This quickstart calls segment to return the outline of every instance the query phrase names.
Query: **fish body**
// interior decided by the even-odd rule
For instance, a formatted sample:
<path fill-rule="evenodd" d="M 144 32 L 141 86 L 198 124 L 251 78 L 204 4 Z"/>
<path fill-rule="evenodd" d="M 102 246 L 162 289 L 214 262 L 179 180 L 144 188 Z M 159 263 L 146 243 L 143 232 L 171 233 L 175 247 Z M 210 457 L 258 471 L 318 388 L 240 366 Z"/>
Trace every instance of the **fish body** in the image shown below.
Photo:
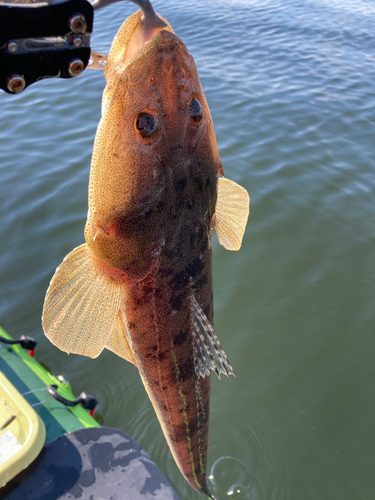
<path fill-rule="evenodd" d="M 248 214 L 249 198 L 244 189 L 220 177 L 223 173 L 211 117 L 193 58 L 169 25 L 157 31 L 146 44 L 126 58 L 132 37 L 138 25 L 140 13 L 136 13 L 127 20 L 114 41 L 106 67 L 107 86 L 103 94 L 102 117 L 95 140 L 89 183 L 89 211 L 85 231 L 86 243 L 69 254 L 56 272 L 46 296 L 42 325 L 49 339 L 62 350 L 97 357 L 105 346 L 137 366 L 176 462 L 185 478 L 193 488 L 211 497 L 206 482 L 210 384 L 210 370 L 229 375 L 233 371 L 212 328 L 213 320 L 211 229 L 215 228 L 221 243 L 228 248 L 236 247 L 243 234 Z"/>

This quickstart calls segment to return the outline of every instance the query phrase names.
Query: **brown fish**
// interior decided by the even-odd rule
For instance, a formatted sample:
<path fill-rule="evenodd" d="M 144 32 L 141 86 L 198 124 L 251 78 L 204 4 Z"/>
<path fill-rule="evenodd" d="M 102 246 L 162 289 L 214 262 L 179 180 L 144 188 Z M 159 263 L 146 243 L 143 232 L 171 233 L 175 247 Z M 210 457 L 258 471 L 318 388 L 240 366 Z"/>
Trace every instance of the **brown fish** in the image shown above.
<path fill-rule="evenodd" d="M 85 231 L 86 243 L 73 250 L 57 269 L 46 295 L 43 314 L 43 326 L 46 336 L 62 351 L 97 357 L 105 347 L 137 366 L 175 460 L 185 478 L 193 488 L 211 497 L 206 484 L 210 383 L 210 370 L 230 376 L 233 370 L 213 330 L 213 304 L 211 250 L 211 227 L 215 230 L 221 245 L 232 250 L 239 250 L 249 211 L 249 198 L 245 189 L 224 178 L 209 110 L 193 59 L 170 26 L 151 28 L 142 27 L 141 13 L 137 12 L 126 20 L 115 38 L 108 59 L 105 72 L 107 83 L 103 96 L 102 114 L 95 140 L 89 183 L 89 211 Z"/>

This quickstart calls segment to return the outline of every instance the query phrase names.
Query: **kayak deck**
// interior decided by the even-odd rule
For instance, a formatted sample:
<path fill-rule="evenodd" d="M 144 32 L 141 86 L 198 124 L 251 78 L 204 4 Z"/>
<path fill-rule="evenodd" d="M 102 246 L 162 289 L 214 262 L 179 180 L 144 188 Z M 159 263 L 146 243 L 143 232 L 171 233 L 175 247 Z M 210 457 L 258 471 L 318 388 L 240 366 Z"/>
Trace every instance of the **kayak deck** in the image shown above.
<path fill-rule="evenodd" d="M 18 391 L 23 399 L 35 410 L 35 418 L 43 420 L 45 427 L 45 445 L 34 461 L 12 479 L 0 482 L 7 485 L 0 487 L 0 498 L 7 500 L 62 500 L 81 499 L 122 500 L 126 498 L 134 500 L 180 500 L 170 483 L 150 457 L 131 437 L 116 429 L 100 426 L 81 405 L 68 407 L 53 398 L 47 390 L 48 386 L 57 386 L 56 392 L 65 399 L 74 400 L 74 396 L 68 383 L 59 379 L 46 370 L 19 345 L 6 345 L 0 342 L 0 374 L 5 385 L 13 384 L 13 395 Z M 0 336 L 10 340 L 12 339 L 0 326 Z"/>
<path fill-rule="evenodd" d="M 4 500 L 64 500 L 81 499 L 120 500 L 128 499 L 137 500 L 180 500 L 167 479 L 145 451 L 131 438 L 119 430 L 107 427 L 94 427 L 96 428 L 81 429 L 58 438 L 46 446 L 27 472 L 21 474 L 0 491 Z"/>
<path fill-rule="evenodd" d="M 4 485 L 16 475 L 32 463 L 39 454 L 44 445 L 46 433 L 44 423 L 32 408 L 3 374 L 0 371 L 0 487 Z"/>
<path fill-rule="evenodd" d="M 46 388 L 51 385 L 56 385 L 59 394 L 69 400 L 74 400 L 74 396 L 68 383 L 64 383 L 46 370 L 19 345 L 6 345 L 0 342 L 0 370 L 22 395 L 44 422 L 46 429 L 46 443 L 67 433 L 83 428 L 99 426 L 95 419 L 90 416 L 82 406 L 68 407 L 49 396 Z M 10 339 L 12 338 L 0 327 L 0 336 Z"/>

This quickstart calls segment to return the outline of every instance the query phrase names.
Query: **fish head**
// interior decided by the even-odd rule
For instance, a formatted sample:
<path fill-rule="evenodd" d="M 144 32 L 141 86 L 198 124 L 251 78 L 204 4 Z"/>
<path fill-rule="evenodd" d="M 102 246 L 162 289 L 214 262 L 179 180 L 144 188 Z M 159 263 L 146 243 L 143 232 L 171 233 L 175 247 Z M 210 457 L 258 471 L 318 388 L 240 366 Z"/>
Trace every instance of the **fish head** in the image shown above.
<path fill-rule="evenodd" d="M 135 14 L 130 20 L 125 35 L 117 37 L 109 55 L 106 72 L 107 84 L 103 96 L 102 118 L 99 124 L 94 146 L 89 185 L 89 215 L 85 232 L 86 241 L 96 256 L 103 261 L 139 279 L 147 273 L 155 255 L 176 230 L 172 220 L 184 217 L 184 203 L 193 203 L 187 199 L 194 198 L 197 216 L 211 220 L 215 209 L 217 177 L 222 171 L 211 115 L 200 82 L 196 66 L 184 43 L 175 35 L 169 25 L 155 34 L 137 51 L 126 58 L 127 46 L 131 41 L 131 28 L 135 31 L 137 18 Z"/>

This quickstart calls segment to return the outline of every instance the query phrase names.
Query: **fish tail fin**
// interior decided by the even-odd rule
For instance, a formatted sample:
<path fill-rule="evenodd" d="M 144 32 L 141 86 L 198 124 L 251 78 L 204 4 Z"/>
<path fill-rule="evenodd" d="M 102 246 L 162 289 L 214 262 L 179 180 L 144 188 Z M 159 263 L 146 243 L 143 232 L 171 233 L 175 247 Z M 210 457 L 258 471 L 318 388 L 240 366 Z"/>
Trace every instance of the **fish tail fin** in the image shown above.
<path fill-rule="evenodd" d="M 103 263 L 95 257 L 86 243 L 75 249 L 66 256 L 62 263 L 56 270 L 46 294 L 42 317 L 42 325 L 46 336 L 55 345 L 64 352 L 84 355 L 94 358 L 100 354 L 106 345 L 111 333 L 114 329 L 116 320 L 124 290 L 124 284 L 119 271 Z"/>
<path fill-rule="evenodd" d="M 209 498 L 213 500 L 216 500 L 216 498 L 213 494 L 212 495 L 206 485 L 206 487 L 202 490 L 201 490 L 203 494 L 204 494 Z"/>

